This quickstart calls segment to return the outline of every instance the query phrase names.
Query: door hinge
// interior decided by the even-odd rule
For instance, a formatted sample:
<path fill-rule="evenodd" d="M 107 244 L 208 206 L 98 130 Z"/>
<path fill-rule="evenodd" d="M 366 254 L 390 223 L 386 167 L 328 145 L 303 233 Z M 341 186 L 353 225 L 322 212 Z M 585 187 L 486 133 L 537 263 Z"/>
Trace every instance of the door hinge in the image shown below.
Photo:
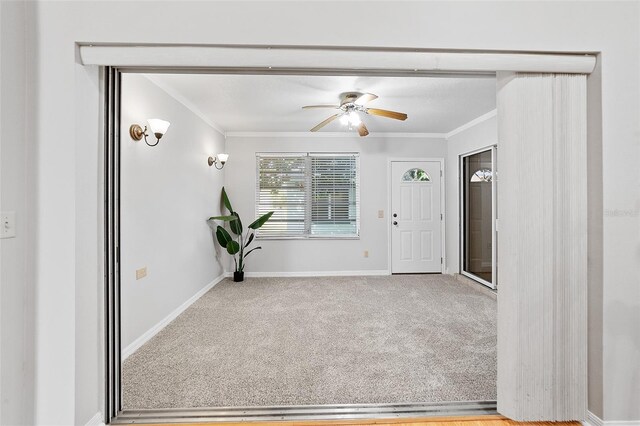
<path fill-rule="evenodd" d="M 443 259 L 441 256 L 441 264 L 443 264 Z"/>
<path fill-rule="evenodd" d="M 441 215 L 441 222 L 443 219 L 443 215 L 441 212 L 440 217 Z"/>
<path fill-rule="evenodd" d="M 440 175 L 442 178 L 443 174 L 443 172 L 441 169 L 440 171 Z"/>

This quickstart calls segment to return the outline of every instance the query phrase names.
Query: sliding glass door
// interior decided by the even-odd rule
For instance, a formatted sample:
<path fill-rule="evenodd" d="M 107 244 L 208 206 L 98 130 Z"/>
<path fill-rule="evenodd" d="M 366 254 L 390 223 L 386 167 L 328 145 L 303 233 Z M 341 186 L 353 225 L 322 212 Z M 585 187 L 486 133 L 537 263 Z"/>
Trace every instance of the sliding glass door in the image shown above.
<path fill-rule="evenodd" d="M 460 156 L 461 196 L 461 273 L 493 289 L 496 289 L 496 237 L 495 233 L 496 213 L 496 189 L 495 168 L 497 151 L 495 147 L 491 147 Z"/>

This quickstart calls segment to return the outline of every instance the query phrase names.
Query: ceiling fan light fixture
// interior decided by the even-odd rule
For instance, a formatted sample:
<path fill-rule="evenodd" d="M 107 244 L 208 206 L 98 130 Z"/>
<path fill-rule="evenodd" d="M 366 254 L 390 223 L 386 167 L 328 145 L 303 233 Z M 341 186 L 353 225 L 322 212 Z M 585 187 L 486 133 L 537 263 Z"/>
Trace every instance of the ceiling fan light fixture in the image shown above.
<path fill-rule="evenodd" d="M 349 128 L 360 125 L 362 121 L 358 113 L 357 112 L 352 110 L 348 112 L 341 115 L 340 120 L 341 123 L 346 126 L 349 126 Z"/>
<path fill-rule="evenodd" d="M 399 112 L 375 108 L 368 108 L 362 105 L 378 98 L 376 95 L 370 93 L 352 92 L 348 92 L 340 94 L 341 102 L 339 105 L 309 105 L 301 107 L 304 109 L 327 108 L 340 110 L 309 130 L 312 132 L 316 132 L 337 118 L 343 126 L 348 126 L 349 130 L 357 129 L 360 136 L 367 136 L 369 132 L 361 118 L 360 113 L 370 115 L 378 116 L 403 121 L 407 119 L 407 114 Z"/>
<path fill-rule="evenodd" d="M 351 111 L 348 115 L 349 123 L 353 126 L 358 126 L 361 122 L 360 116 L 359 116 L 357 112 L 353 111 Z"/>

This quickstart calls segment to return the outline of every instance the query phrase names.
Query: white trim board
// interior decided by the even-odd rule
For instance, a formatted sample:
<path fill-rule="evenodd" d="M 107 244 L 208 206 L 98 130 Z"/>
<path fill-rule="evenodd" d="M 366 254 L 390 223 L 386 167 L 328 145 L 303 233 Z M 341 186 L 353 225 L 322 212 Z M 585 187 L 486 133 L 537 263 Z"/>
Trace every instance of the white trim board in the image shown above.
<path fill-rule="evenodd" d="M 222 67 L 259 69 L 266 73 L 286 69 L 327 69 L 327 64 L 340 64 L 341 69 L 365 71 L 369 70 L 402 71 L 413 70 L 416 74 L 427 71 L 484 73 L 500 71 L 554 73 L 572 73 L 587 74 L 592 72 L 596 63 L 595 55 L 575 52 L 568 54 L 525 52 L 519 53 L 495 51 L 479 51 L 465 52 L 430 49 L 400 49 L 351 47 L 259 45 L 149 44 L 114 44 L 89 42 L 76 45 L 82 65 L 95 65 L 125 67 L 190 67 L 209 68 Z"/>
<path fill-rule="evenodd" d="M 592 413 L 592 412 L 588 411 L 587 414 L 587 419 L 581 422 L 584 426 L 604 426 L 603 422 L 599 417 Z"/>
<path fill-rule="evenodd" d="M 122 350 L 121 357 L 122 362 L 126 359 L 164 328 L 196 301 L 227 276 L 226 274 L 221 274 L 181 305 L 135 340 Z"/>
<path fill-rule="evenodd" d="M 105 424 L 103 421 L 102 413 L 101 412 L 97 412 L 85 425 L 86 426 L 104 426 Z"/>
<path fill-rule="evenodd" d="M 249 278 L 252 277 L 316 277 L 361 276 L 384 276 L 389 275 L 389 270 L 357 270 L 355 271 L 298 271 L 276 272 L 245 272 L 245 277 Z M 224 275 L 228 277 L 233 277 L 233 272 L 228 272 Z"/>
<path fill-rule="evenodd" d="M 581 422 L 585 426 L 640 426 L 640 420 L 631 420 L 625 421 L 609 420 L 605 421 L 601 419 L 596 415 L 589 411 L 588 411 L 587 415 L 587 419 Z"/>

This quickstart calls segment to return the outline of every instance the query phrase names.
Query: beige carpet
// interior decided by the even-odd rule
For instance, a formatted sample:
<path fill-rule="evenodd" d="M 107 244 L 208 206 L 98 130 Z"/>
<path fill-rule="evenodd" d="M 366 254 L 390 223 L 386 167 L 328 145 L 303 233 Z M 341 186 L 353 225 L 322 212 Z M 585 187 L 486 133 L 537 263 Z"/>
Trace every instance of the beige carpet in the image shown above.
<path fill-rule="evenodd" d="M 124 362 L 122 374 L 124 409 L 196 407 L 462 401 L 496 399 L 496 300 L 478 288 L 443 275 L 395 275 L 390 277 L 259 278 L 249 278 L 243 283 L 235 283 L 228 279 L 221 282 Z"/>

